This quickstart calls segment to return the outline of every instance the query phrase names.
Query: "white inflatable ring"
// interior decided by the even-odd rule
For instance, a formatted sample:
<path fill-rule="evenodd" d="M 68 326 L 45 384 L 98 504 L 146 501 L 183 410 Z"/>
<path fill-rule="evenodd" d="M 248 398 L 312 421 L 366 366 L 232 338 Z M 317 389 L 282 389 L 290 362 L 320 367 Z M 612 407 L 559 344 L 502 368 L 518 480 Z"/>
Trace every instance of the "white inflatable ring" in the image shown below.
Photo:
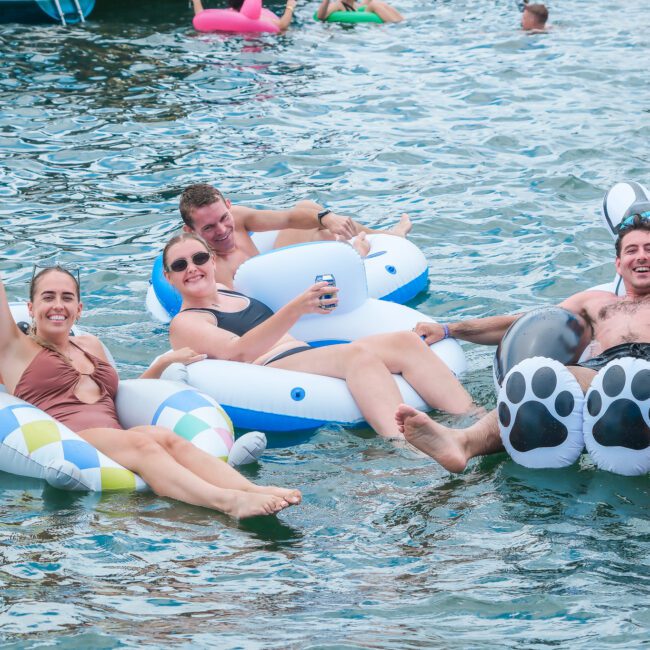
<path fill-rule="evenodd" d="M 368 296 L 385 301 L 403 304 L 428 287 L 428 268 L 426 258 L 420 249 L 407 239 L 389 235 L 369 235 L 367 239 L 371 246 L 369 254 L 362 260 Z M 168 323 L 179 310 L 181 302 L 180 296 L 164 277 L 162 262 L 162 254 L 155 259 L 145 303 L 148 311 L 158 322 Z M 305 245 L 323 247 L 346 245 L 339 242 L 315 242 L 290 246 L 280 249 L 272 249 L 278 230 L 260 233 L 252 233 L 253 239 L 262 255 L 275 255 Z M 235 288 L 244 291 L 239 285 L 239 270 L 235 279 Z M 245 265 L 260 257 L 256 256 L 245 262 Z"/>
<path fill-rule="evenodd" d="M 301 318 L 290 331 L 299 340 L 315 345 L 349 342 L 368 335 L 413 329 L 417 322 L 431 319 L 403 305 L 368 298 L 363 261 L 353 248 L 343 242 L 308 243 L 281 249 L 252 258 L 239 267 L 234 283 L 242 293 L 260 300 L 275 311 L 315 282 L 316 276 L 326 274 L 334 276 L 338 288 L 339 306 L 330 313 L 307 315 Z M 343 380 L 305 373 L 228 361 L 206 360 L 188 366 L 185 375 L 189 384 L 211 396 L 222 405 L 237 427 L 287 432 L 311 429 L 329 423 L 347 426 L 361 424 L 363 418 Z M 448 338 L 433 345 L 432 349 L 457 376 L 463 373 L 466 367 L 464 354 L 458 342 Z M 401 377 L 396 377 L 405 402 L 425 410 L 427 405 Z"/>

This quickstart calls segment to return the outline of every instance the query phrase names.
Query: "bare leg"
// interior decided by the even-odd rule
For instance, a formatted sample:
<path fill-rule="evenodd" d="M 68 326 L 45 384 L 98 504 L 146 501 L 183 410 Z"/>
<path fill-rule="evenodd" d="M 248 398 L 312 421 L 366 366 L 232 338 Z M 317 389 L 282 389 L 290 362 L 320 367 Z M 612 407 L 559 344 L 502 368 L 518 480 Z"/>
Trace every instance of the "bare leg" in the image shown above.
<path fill-rule="evenodd" d="M 301 494 L 299 490 L 283 488 L 272 486 L 258 486 L 252 483 L 236 470 L 218 458 L 214 457 L 200 449 L 190 442 L 167 429 L 153 426 L 135 427 L 135 429 L 149 435 L 169 453 L 177 462 L 197 476 L 217 487 L 278 496 L 283 498 L 292 505 L 298 505 L 301 501 Z"/>
<path fill-rule="evenodd" d="M 398 11 L 388 4 L 380 0 L 369 0 L 366 4 L 367 10 L 378 15 L 385 23 L 394 23 L 403 21 L 403 16 Z"/>
<path fill-rule="evenodd" d="M 436 422 L 424 413 L 405 404 L 400 404 L 395 415 L 396 423 L 408 442 L 431 457 L 446 469 L 453 472 L 460 472 L 464 470 L 469 460 L 474 457 L 498 452 L 504 449 L 500 437 L 496 411 L 491 412 L 467 429 L 451 429 Z"/>
<path fill-rule="evenodd" d="M 447 366 L 422 340 L 416 333 L 404 331 L 365 337 L 356 342 L 372 353 L 377 355 L 393 374 L 401 374 L 429 406 L 454 414 L 468 413 L 472 409 L 473 403 L 470 396 Z"/>
<path fill-rule="evenodd" d="M 575 376 L 582 389 L 585 394 L 590 386 L 592 381 L 596 374 L 595 370 L 588 368 L 584 368 L 577 366 L 567 366 L 568 370 Z"/>
<path fill-rule="evenodd" d="M 422 412 L 402 403 L 396 412 L 395 417 L 398 427 L 408 441 L 416 447 L 430 456 L 448 470 L 455 472 L 463 471 L 470 458 L 503 451 L 496 410 L 492 411 L 471 426 L 463 429 L 452 429 L 435 422 Z M 594 370 L 578 367 L 569 367 L 585 392 L 596 374 Z"/>
<path fill-rule="evenodd" d="M 370 250 L 370 244 L 366 238 L 365 232 L 360 232 L 354 239 L 352 242 L 353 247 L 362 258 L 365 258 Z"/>
<path fill-rule="evenodd" d="M 403 213 L 400 218 L 400 221 L 394 226 L 389 229 L 388 232 L 397 236 L 404 237 L 408 235 L 412 228 L 412 223 L 408 214 L 407 213 Z"/>
<path fill-rule="evenodd" d="M 201 0 L 192 0 L 192 4 L 194 12 L 195 16 L 196 15 L 204 10 Z"/>
<path fill-rule="evenodd" d="M 80 432 L 81 436 L 106 455 L 142 477 L 156 494 L 191 504 L 218 510 L 237 518 L 276 513 L 290 505 L 284 498 L 268 494 L 255 494 L 235 489 L 224 489 L 209 483 L 178 463 L 162 446 L 148 435 L 135 430 L 128 431 L 104 428 L 94 428 Z"/>
<path fill-rule="evenodd" d="M 290 356 L 271 363 L 269 366 L 344 379 L 354 399 L 367 422 L 379 434 L 388 438 L 403 438 L 395 423 L 393 415 L 397 406 L 402 400 L 399 390 L 390 372 L 379 358 L 369 353 L 356 343 L 317 348 Z"/>
<path fill-rule="evenodd" d="M 466 413 L 472 408 L 472 399 L 447 367 L 414 332 L 399 332 L 367 337 L 350 344 L 330 346 L 293 355 L 268 365 L 278 367 L 345 379 L 356 402 L 367 421 L 379 434 L 388 437 L 403 437 L 395 426 L 394 413 L 402 398 L 392 375 L 401 373 L 404 377 L 429 405 L 453 413 Z"/>

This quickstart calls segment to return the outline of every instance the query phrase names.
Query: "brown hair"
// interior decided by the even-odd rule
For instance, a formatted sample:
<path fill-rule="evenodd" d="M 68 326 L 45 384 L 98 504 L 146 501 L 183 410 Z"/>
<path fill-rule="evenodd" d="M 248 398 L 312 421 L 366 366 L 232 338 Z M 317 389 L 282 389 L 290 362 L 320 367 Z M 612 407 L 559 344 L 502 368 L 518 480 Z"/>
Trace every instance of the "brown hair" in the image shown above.
<path fill-rule="evenodd" d="M 529 11 L 536 19 L 543 27 L 548 19 L 549 14 L 548 10 L 544 4 L 526 4 L 524 7 L 524 11 Z"/>
<path fill-rule="evenodd" d="M 47 267 L 34 274 L 31 281 L 29 291 L 30 302 L 33 303 L 36 295 L 37 285 L 40 279 L 46 275 L 55 272 L 60 272 L 72 278 L 75 286 L 75 293 L 78 301 L 80 301 L 80 288 L 79 283 L 74 274 L 67 269 L 59 265 L 56 265 L 51 267 Z M 31 322 L 28 332 L 27 332 L 31 339 L 35 341 L 38 345 L 51 351 L 63 358 L 66 363 L 71 363 L 68 357 L 58 349 L 56 345 L 44 339 L 37 334 L 35 322 Z"/>
<path fill-rule="evenodd" d="M 212 257 L 212 252 L 209 246 L 205 240 L 194 232 L 182 232 L 169 240 L 165 246 L 163 252 L 163 266 L 167 271 L 169 270 L 167 262 L 168 253 L 171 247 L 184 241 L 190 240 L 194 240 L 201 244 Z"/>
<path fill-rule="evenodd" d="M 206 183 L 200 184 L 194 184 L 189 186 L 182 192 L 179 205 L 180 212 L 184 223 L 190 228 L 194 228 L 191 210 L 213 204 L 221 199 L 225 204 L 226 199 L 220 190 Z"/>
<path fill-rule="evenodd" d="M 634 230 L 642 230 L 650 232 L 650 220 L 646 217 L 638 213 L 633 215 L 634 217 L 633 222 L 625 226 L 619 230 L 615 243 L 616 257 L 620 259 L 623 237 Z"/>

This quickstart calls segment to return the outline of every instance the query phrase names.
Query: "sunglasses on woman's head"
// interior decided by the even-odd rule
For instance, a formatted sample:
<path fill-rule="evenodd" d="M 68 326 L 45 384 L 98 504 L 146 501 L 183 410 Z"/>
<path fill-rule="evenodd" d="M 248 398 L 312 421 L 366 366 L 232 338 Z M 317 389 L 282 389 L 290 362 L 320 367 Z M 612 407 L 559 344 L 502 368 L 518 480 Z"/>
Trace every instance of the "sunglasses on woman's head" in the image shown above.
<path fill-rule="evenodd" d="M 31 281 L 32 283 L 36 276 L 45 271 L 53 269 L 70 274 L 74 278 L 76 278 L 77 285 L 80 289 L 80 272 L 79 267 L 73 266 L 66 266 L 56 263 L 48 265 L 43 265 L 38 263 L 34 263 Z"/>
<path fill-rule="evenodd" d="M 171 263 L 167 268 L 168 271 L 177 272 L 182 272 L 186 270 L 189 264 L 188 259 L 184 258 L 178 258 Z M 201 251 L 192 255 L 191 258 L 192 263 L 196 266 L 201 266 L 207 263 L 210 259 L 211 255 L 206 251 Z"/>

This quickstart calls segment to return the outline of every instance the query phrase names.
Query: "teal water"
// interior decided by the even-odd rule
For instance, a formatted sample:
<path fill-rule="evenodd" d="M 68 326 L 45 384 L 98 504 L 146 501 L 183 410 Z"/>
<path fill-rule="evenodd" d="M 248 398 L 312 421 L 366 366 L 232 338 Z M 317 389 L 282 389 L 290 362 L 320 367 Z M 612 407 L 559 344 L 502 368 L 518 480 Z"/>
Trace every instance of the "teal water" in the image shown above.
<path fill-rule="evenodd" d="M 12 298 L 24 298 L 33 260 L 80 263 L 86 311 L 82 324 L 109 345 L 124 377 L 136 376 L 154 355 L 166 349 L 166 330 L 150 321 L 143 308 L 150 264 L 178 223 L 177 196 L 188 182 L 213 181 L 237 202 L 281 208 L 307 196 L 371 224 L 384 225 L 406 210 L 415 222 L 412 239 L 425 251 L 431 265 L 431 291 L 413 305 L 439 319 L 480 316 L 554 303 L 572 292 L 613 278 L 613 245 L 597 216 L 604 191 L 621 178 L 650 182 L 646 5 L 639 0 L 552 3 L 550 34 L 532 37 L 519 33 L 514 1 L 395 2 L 409 20 L 398 26 L 344 28 L 312 22 L 315 1 L 299 5 L 293 30 L 283 37 L 244 38 L 194 34 L 185 2 L 100 3 L 86 27 L 0 26 L 0 269 Z M 299 486 L 305 503 L 274 520 L 243 523 L 146 494 L 72 495 L 0 475 L 0 637 L 4 648 L 61 647 L 351 648 L 636 647 L 646 644 L 650 625 L 649 488 L 647 477 L 630 479 L 596 471 L 587 460 L 565 471 L 526 471 L 502 455 L 474 462 L 463 475 L 452 476 L 434 464 L 393 448 L 368 431 L 322 430 L 301 446 L 270 450 L 248 475 L 255 481 Z M 491 349 L 466 346 L 471 369 L 464 380 L 479 402 L 492 407 Z"/>

